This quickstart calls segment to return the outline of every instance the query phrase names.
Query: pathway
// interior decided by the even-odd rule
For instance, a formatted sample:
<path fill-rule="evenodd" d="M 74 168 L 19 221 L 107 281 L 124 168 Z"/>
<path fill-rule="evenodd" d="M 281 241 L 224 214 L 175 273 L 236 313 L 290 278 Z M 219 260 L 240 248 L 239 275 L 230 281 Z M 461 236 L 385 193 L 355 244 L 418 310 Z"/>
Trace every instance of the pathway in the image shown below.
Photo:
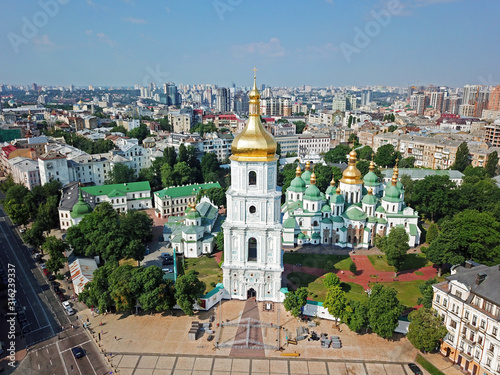
<path fill-rule="evenodd" d="M 240 325 L 237 330 L 234 340 L 235 344 L 231 350 L 230 357 L 236 357 L 240 356 L 247 357 L 265 357 L 265 349 L 254 343 L 263 343 L 262 331 L 260 327 Z M 243 322 L 250 318 L 253 321 L 259 321 L 259 307 L 255 299 L 256 298 L 249 298 L 246 302 L 244 306 L 243 312 L 239 321 Z M 249 340 L 248 349 L 240 347 L 247 345 L 242 342 Z"/>
<path fill-rule="evenodd" d="M 352 261 L 356 264 L 357 270 L 356 274 L 346 270 L 335 270 L 334 273 L 339 277 L 342 282 L 351 282 L 363 286 L 364 289 L 367 289 L 370 282 L 391 282 L 395 280 L 393 271 L 380 271 L 376 270 L 366 255 L 358 255 L 350 254 Z M 401 271 L 396 280 L 403 281 L 426 280 L 437 275 L 437 270 L 433 266 L 429 266 L 418 269 Z M 286 276 L 292 272 L 301 272 L 322 278 L 327 272 L 323 269 L 310 267 L 285 264 L 284 276 Z M 415 274 L 415 271 L 420 271 L 422 275 Z M 373 276 L 378 275 L 378 277 Z"/>

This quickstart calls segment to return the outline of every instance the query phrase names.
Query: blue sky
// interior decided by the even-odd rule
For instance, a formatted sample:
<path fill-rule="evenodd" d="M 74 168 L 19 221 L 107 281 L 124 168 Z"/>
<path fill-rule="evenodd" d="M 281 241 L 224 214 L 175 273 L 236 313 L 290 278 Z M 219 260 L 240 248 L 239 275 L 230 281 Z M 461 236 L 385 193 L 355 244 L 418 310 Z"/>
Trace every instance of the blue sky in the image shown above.
<path fill-rule="evenodd" d="M 202 83 L 247 85 L 251 83 L 253 65 L 258 66 L 258 81 L 272 86 L 293 86 L 307 84 L 314 86 L 434 84 L 438 85 L 461 86 L 465 84 L 500 84 L 500 33 L 498 25 L 500 2 L 496 0 L 184 0 L 48 0 L 34 1 L 4 0 L 0 17 L 0 83 L 76 85 L 130 86 L 149 82 Z"/>

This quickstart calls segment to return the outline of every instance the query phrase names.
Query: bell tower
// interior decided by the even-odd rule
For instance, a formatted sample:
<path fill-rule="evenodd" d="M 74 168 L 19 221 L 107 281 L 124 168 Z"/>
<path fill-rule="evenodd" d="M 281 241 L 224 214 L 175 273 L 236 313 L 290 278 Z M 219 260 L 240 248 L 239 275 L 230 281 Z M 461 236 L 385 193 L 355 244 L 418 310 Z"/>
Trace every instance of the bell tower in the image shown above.
<path fill-rule="evenodd" d="M 281 277 L 283 270 L 281 210 L 280 211 L 281 193 L 276 190 L 278 166 L 276 152 L 277 144 L 273 137 L 263 127 L 260 117 L 260 94 L 256 85 L 256 77 L 254 68 L 254 85 L 249 94 L 249 118 L 245 127 L 235 138 L 232 144 L 231 169 L 231 185 L 227 192 L 227 218 L 223 225 L 224 235 L 223 285 L 231 299 L 244 300 L 253 296 L 259 301 L 279 301 L 279 293 L 281 286 Z"/>

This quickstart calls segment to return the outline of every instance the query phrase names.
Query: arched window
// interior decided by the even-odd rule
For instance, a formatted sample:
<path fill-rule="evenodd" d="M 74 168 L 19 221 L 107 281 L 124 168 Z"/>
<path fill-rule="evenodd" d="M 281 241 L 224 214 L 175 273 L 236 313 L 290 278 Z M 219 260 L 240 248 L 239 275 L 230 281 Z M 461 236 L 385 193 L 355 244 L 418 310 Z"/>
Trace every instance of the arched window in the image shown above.
<path fill-rule="evenodd" d="M 249 174 L 249 185 L 251 186 L 255 186 L 256 184 L 256 182 L 257 176 L 255 171 L 250 171 Z"/>
<path fill-rule="evenodd" d="M 318 222 L 316 221 L 314 221 L 313 224 L 313 226 L 318 226 Z"/>
<path fill-rule="evenodd" d="M 256 239 L 252 237 L 252 238 L 249 239 L 248 244 L 248 261 L 257 261 L 257 243 Z"/>

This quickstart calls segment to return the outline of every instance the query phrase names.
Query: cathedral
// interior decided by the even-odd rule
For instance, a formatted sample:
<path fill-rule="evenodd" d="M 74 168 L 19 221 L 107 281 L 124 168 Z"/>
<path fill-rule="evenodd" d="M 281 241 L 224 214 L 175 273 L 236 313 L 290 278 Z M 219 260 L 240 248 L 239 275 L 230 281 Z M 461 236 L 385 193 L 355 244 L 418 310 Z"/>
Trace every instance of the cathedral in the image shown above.
<path fill-rule="evenodd" d="M 256 85 L 256 79 L 254 74 L 254 85 L 249 94 L 249 118 L 245 127 L 232 141 L 231 172 L 231 185 L 226 194 L 227 200 L 227 218 L 223 225 L 224 237 L 223 285 L 228 298 L 244 300 L 254 296 L 257 301 L 280 301 L 281 276 L 283 271 L 282 248 L 281 201 L 281 192 L 277 190 L 278 158 L 276 154 L 277 144 L 273 137 L 264 129 L 260 117 L 260 94 Z"/>
<path fill-rule="evenodd" d="M 398 177 L 399 172 L 396 164 L 391 182 L 384 186 L 377 177 L 373 160 L 370 164 L 369 172 L 361 180 L 361 173 L 356 166 L 357 155 L 354 150 L 349 153 L 349 163 L 337 187 L 333 178 L 325 192 L 321 192 L 316 185 L 316 175 L 310 171 L 310 162 L 306 163 L 304 173 L 298 165 L 295 176 L 286 192 L 286 202 L 282 205 L 283 221 L 283 245 L 289 247 L 306 244 L 318 245 L 323 244 L 333 244 L 340 247 L 349 248 L 362 248 L 367 249 L 374 245 L 376 235 L 384 236 L 388 234 L 393 227 L 403 227 L 409 235 L 409 246 L 413 247 L 419 245 L 421 232 L 418 226 L 418 213 L 411 208 L 404 205 L 404 188 Z"/>

